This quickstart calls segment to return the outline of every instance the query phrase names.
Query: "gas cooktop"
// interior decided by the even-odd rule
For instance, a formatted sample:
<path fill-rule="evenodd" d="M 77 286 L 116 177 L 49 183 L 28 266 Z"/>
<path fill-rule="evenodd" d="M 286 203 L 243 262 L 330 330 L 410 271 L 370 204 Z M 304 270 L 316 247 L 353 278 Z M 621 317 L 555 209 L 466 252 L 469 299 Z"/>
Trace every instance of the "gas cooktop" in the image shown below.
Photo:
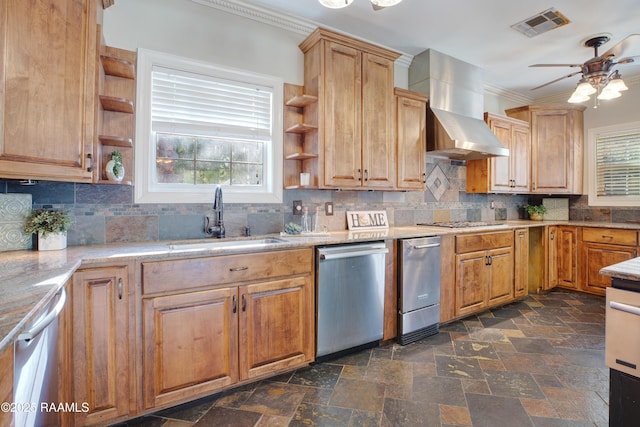
<path fill-rule="evenodd" d="M 453 221 L 449 222 L 444 222 L 424 223 L 415 224 L 418 226 L 430 226 L 452 228 L 462 228 L 473 227 L 490 226 L 494 226 L 507 225 L 502 223 L 492 223 L 480 221 Z"/>

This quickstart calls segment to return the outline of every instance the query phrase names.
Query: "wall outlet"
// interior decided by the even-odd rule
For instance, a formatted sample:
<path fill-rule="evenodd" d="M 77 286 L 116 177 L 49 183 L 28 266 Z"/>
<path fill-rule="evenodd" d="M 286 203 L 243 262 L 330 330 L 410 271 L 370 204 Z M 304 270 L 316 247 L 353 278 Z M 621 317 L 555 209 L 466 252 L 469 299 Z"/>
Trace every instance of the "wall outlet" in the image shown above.
<path fill-rule="evenodd" d="M 333 208 L 333 203 L 331 202 L 325 202 L 325 215 L 328 216 L 333 216 L 334 211 Z"/>
<path fill-rule="evenodd" d="M 302 215 L 303 205 L 302 206 L 302 201 L 298 200 L 294 200 L 293 203 L 293 215 Z"/>

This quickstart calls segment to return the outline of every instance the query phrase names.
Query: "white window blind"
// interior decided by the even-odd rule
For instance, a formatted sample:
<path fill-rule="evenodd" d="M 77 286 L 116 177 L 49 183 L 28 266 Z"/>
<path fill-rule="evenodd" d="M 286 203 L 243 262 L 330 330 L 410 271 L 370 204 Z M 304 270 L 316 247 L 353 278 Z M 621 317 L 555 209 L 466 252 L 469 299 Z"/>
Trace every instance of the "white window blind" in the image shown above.
<path fill-rule="evenodd" d="M 596 140 L 596 187 L 598 196 L 640 196 L 640 131 L 606 135 L 604 134 L 598 136 Z"/>
<path fill-rule="evenodd" d="M 154 67 L 152 75 L 152 121 L 156 124 L 178 124 L 182 127 L 201 128 L 215 131 L 227 137 L 235 136 L 245 138 L 267 138 L 271 137 L 272 88 L 253 84 L 223 79 L 159 67 Z"/>

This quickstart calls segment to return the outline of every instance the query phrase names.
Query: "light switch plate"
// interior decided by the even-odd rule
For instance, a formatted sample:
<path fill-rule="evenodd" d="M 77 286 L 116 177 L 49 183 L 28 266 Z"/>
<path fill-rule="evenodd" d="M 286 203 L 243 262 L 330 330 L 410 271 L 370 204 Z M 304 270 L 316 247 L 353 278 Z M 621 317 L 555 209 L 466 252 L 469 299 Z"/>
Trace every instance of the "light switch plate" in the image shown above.
<path fill-rule="evenodd" d="M 325 202 L 325 215 L 328 216 L 333 216 L 334 212 L 333 207 L 333 203 L 331 202 Z"/>

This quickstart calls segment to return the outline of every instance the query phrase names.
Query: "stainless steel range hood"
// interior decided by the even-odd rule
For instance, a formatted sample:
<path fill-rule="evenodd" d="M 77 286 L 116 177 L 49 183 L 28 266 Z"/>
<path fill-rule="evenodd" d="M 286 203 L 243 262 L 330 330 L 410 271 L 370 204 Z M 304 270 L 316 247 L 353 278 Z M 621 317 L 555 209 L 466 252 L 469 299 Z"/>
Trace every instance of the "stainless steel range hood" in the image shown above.
<path fill-rule="evenodd" d="M 469 160 L 499 156 L 508 156 L 509 152 L 494 135 L 483 120 L 484 102 L 482 72 L 480 68 L 430 49 L 415 56 L 409 69 L 409 89 L 427 95 L 429 99 L 429 107 L 427 117 L 427 154 L 454 159 Z"/>

